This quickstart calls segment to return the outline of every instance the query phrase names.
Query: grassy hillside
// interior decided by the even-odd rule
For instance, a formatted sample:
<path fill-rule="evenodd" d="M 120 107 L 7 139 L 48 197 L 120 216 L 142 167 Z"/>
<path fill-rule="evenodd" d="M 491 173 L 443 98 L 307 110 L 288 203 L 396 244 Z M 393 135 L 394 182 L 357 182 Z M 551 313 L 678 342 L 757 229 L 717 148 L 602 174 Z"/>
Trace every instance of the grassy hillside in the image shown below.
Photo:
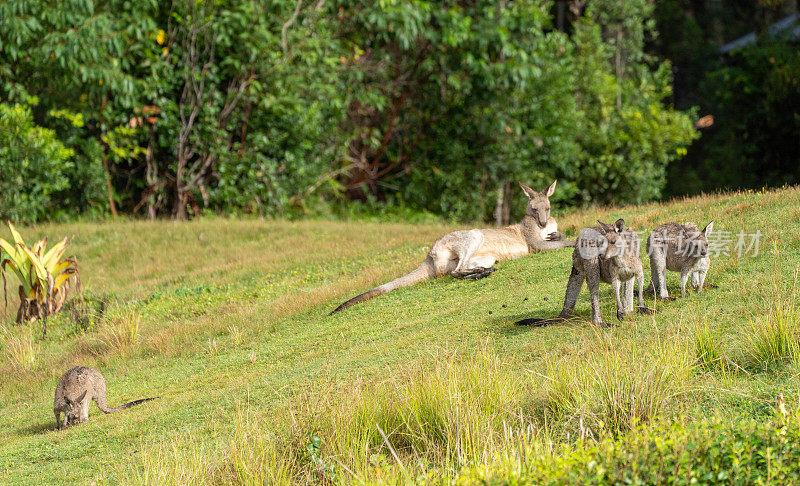
<path fill-rule="evenodd" d="M 87 299 L 49 322 L 45 341 L 39 323 L 30 328 L 12 325 L 16 304 L 10 297 L 0 347 L 0 483 L 239 483 L 291 481 L 378 482 L 399 480 L 524 476 L 537 467 L 558 469 L 543 458 L 569 458 L 584 447 L 616 440 L 635 442 L 641 434 L 669 435 L 670 426 L 700 427 L 708 419 L 721 428 L 753 420 L 753 428 L 773 423 L 776 396 L 782 393 L 791 409 L 798 399 L 798 272 L 800 268 L 800 190 L 736 193 L 633 207 L 595 209 L 561 216 L 559 228 L 572 236 L 599 218 L 610 222 L 621 216 L 634 229 L 649 229 L 665 221 L 715 222 L 715 231 L 730 231 L 734 247 L 737 232 L 761 233 L 759 254 L 715 258 L 707 281 L 719 288 L 665 304 L 646 299 L 660 314 L 630 317 L 610 330 L 590 326 L 588 296 L 584 287 L 573 323 L 543 328 L 520 328 L 512 323 L 521 317 L 554 316 L 559 312 L 571 263 L 569 250 L 541 253 L 498 265 L 500 271 L 481 281 L 459 281 L 448 277 L 393 292 L 333 316 L 327 315 L 340 301 L 417 267 L 434 238 L 454 228 L 443 225 L 267 221 L 206 219 L 183 224 L 134 222 L 57 224 L 23 228 L 25 238 L 72 236 L 71 251 L 78 256 Z M 54 387 L 62 372 L 79 363 L 99 369 L 108 381 L 110 405 L 153 395 L 161 398 L 116 414 L 104 415 L 92 405 L 89 424 L 55 433 L 52 405 Z M 611 290 L 605 285 L 600 301 L 607 321 L 615 315 Z M 679 295 L 677 273 L 667 276 L 671 295 Z"/>

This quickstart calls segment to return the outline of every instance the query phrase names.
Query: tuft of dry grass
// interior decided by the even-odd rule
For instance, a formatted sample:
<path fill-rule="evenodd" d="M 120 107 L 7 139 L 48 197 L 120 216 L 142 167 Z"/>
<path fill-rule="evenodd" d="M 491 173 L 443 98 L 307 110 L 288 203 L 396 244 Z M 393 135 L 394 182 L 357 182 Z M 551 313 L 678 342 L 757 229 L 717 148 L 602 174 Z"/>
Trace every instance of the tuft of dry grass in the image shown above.
<path fill-rule="evenodd" d="M 131 307 L 126 306 L 116 316 L 109 316 L 100 328 L 99 339 L 103 346 L 107 349 L 122 351 L 139 343 L 140 335 L 140 330 L 141 314 L 136 310 Z"/>
<path fill-rule="evenodd" d="M 206 352 L 210 355 L 214 356 L 219 354 L 219 346 L 217 341 L 216 338 L 209 338 L 206 342 Z"/>
<path fill-rule="evenodd" d="M 243 337 L 242 332 L 237 325 L 230 325 L 227 329 L 233 343 L 238 346 L 243 342 Z"/>
<path fill-rule="evenodd" d="M 4 354 L 6 360 L 16 372 L 28 372 L 34 370 L 38 364 L 39 347 L 34 341 L 32 329 L 28 326 L 22 332 L 17 335 L 4 326 L 0 326 L 0 341 Z"/>

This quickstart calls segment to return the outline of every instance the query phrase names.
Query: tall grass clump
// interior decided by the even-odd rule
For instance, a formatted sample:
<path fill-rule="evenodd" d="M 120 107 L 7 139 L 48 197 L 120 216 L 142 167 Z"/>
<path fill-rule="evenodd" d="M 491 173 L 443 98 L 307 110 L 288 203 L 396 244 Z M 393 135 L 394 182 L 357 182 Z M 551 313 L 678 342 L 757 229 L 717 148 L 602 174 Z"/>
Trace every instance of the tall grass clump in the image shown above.
<path fill-rule="evenodd" d="M 136 468 L 124 464 L 122 484 L 156 485 L 217 484 L 221 482 L 219 477 L 211 476 L 216 467 L 214 453 L 208 445 L 192 434 L 186 433 L 177 440 L 167 441 L 156 446 L 140 447 L 140 452 L 136 455 L 140 466 Z"/>
<path fill-rule="evenodd" d="M 37 364 L 39 349 L 34 340 L 31 328 L 27 327 L 25 331 L 20 335 L 16 335 L 4 326 L 0 326 L 0 341 L 5 359 L 15 371 L 22 372 L 34 370 Z"/>
<path fill-rule="evenodd" d="M 711 371 L 725 371 L 727 362 L 719 335 L 711 330 L 706 321 L 702 326 L 698 328 L 694 336 L 696 362 L 699 368 Z"/>
<path fill-rule="evenodd" d="M 628 431 L 666 413 L 674 398 L 686 393 L 689 373 L 691 369 L 690 360 L 681 349 L 669 349 L 657 354 L 642 354 L 634 350 L 629 353 L 612 347 L 600 351 L 583 359 L 572 359 L 548 364 L 546 380 L 543 384 L 545 393 L 538 403 L 545 421 L 555 424 L 555 432 L 570 438 L 596 437 L 609 433 L 614 435 Z"/>
<path fill-rule="evenodd" d="M 745 334 L 745 341 L 746 353 L 753 363 L 761 369 L 767 370 L 796 360 L 800 355 L 798 348 L 798 333 L 800 329 L 800 316 L 795 305 L 786 302 L 773 305 L 769 313 L 760 318 L 751 318 Z"/>
<path fill-rule="evenodd" d="M 100 328 L 99 338 L 104 347 L 108 349 L 123 350 L 138 343 L 140 336 L 140 328 L 141 314 L 136 310 L 131 307 L 125 307 L 115 315 L 109 315 L 108 317 Z"/>

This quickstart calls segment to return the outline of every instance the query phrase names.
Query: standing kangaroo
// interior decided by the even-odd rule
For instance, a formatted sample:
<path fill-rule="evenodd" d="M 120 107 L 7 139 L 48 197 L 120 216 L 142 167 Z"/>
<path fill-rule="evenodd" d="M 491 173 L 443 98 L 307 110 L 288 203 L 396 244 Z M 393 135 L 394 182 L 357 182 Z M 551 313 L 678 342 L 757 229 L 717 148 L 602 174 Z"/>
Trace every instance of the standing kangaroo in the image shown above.
<path fill-rule="evenodd" d="M 83 366 L 78 366 L 69 370 L 60 378 L 55 391 L 54 412 L 58 429 L 72 425 L 88 422 L 89 401 L 94 400 L 100 410 L 106 413 L 117 412 L 156 398 L 147 398 L 133 401 L 117 407 L 109 408 L 106 402 L 107 390 L 105 380 L 97 370 Z M 65 414 L 62 422 L 60 417 L 61 413 Z"/>
<path fill-rule="evenodd" d="M 694 223 L 667 223 L 655 228 L 648 238 L 647 243 L 647 251 L 650 257 L 651 273 L 651 281 L 647 291 L 656 293 L 661 299 L 670 300 L 675 300 L 669 297 L 666 285 L 666 270 L 681 272 L 681 296 L 685 299 L 686 291 L 686 284 L 691 274 L 692 284 L 701 293 L 710 264 L 708 236 L 713 229 L 713 220 L 701 232 Z"/>
<path fill-rule="evenodd" d="M 639 239 L 635 232 L 625 228 L 623 219 L 619 219 L 613 226 L 598 221 L 599 226 L 582 230 L 578 237 L 573 255 L 573 266 L 567 286 L 563 308 L 558 317 L 553 319 L 525 319 L 516 322 L 522 325 L 545 325 L 565 320 L 571 316 L 585 279 L 590 293 L 592 313 L 592 323 L 604 327 L 612 326 L 602 320 L 599 305 L 599 282 L 611 283 L 615 294 L 618 320 L 622 320 L 625 314 L 633 311 L 634 277 L 638 285 L 638 313 L 649 314 L 653 312 L 645 306 L 643 295 L 643 269 L 639 254 Z"/>
<path fill-rule="evenodd" d="M 575 246 L 575 241 L 565 241 L 565 236 L 557 231 L 557 224 L 554 218 L 550 216 L 550 203 L 549 198 L 554 192 L 557 180 L 541 192 L 536 191 L 520 182 L 520 186 L 529 198 L 525 215 L 521 223 L 502 228 L 476 229 L 452 232 L 435 241 L 423 263 L 415 270 L 408 274 L 354 297 L 338 306 L 331 315 L 353 305 L 402 287 L 409 286 L 422 281 L 449 274 L 457 278 L 476 279 L 486 277 L 497 269 L 491 267 L 498 261 L 515 259 L 534 252 Z"/>

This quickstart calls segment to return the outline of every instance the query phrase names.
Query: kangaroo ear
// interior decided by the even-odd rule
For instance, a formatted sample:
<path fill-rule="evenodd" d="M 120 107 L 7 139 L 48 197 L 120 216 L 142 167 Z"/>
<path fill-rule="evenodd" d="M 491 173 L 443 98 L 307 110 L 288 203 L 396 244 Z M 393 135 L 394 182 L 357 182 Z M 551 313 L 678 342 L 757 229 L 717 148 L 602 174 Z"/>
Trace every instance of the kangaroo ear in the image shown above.
<path fill-rule="evenodd" d="M 602 229 L 606 232 L 613 231 L 614 229 L 612 226 L 599 220 L 597 220 L 598 223 Z"/>
<path fill-rule="evenodd" d="M 531 199 L 536 196 L 537 193 L 538 192 L 520 182 L 519 183 L 519 184 L 522 189 L 527 196 Z"/>
<path fill-rule="evenodd" d="M 615 226 L 617 233 L 621 233 L 623 232 L 625 228 L 625 224 L 624 220 L 621 218 L 615 222 Z"/>
<path fill-rule="evenodd" d="M 549 197 L 553 195 L 557 181 L 557 179 L 556 179 L 548 186 L 542 192 L 542 194 L 549 198 Z"/>
<path fill-rule="evenodd" d="M 707 226 L 703 229 L 703 233 L 706 237 L 712 232 L 714 224 L 714 221 L 710 221 Z"/>
<path fill-rule="evenodd" d="M 85 390 L 76 401 L 77 402 L 79 403 L 83 401 L 88 391 L 89 390 Z"/>

